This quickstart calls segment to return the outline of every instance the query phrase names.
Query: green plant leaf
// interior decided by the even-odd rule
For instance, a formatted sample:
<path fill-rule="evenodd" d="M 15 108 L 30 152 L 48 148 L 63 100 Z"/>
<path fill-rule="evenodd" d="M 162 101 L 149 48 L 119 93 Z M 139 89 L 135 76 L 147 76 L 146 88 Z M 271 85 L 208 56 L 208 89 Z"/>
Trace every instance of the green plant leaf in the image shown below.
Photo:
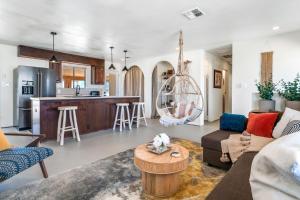
<path fill-rule="evenodd" d="M 281 87 L 277 90 L 280 96 L 281 96 L 287 100 L 290 101 L 300 101 L 300 76 L 298 73 L 293 81 L 286 82 L 283 80 L 280 81 Z"/>
<path fill-rule="evenodd" d="M 257 88 L 259 93 L 260 98 L 264 99 L 265 100 L 272 100 L 273 94 L 274 96 L 274 92 L 276 89 L 276 84 L 271 81 L 273 80 L 271 80 L 261 83 L 256 83 Z"/>

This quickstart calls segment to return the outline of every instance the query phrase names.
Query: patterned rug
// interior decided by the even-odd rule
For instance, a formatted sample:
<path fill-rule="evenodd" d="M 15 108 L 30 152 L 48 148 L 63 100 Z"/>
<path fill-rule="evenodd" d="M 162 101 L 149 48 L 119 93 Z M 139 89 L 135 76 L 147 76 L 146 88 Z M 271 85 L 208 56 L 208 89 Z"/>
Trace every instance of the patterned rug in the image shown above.
<path fill-rule="evenodd" d="M 13 199 L 36 199 L 51 200 L 56 199 L 61 200 L 76 199 L 85 200 L 83 199 L 102 200 L 153 200 L 159 199 L 143 194 L 140 179 L 140 171 L 134 166 L 133 159 L 133 149 L 128 150 L 90 164 L 79 167 L 37 182 L 31 184 L 16 190 L 7 191 L 0 193 L 0 199 L 12 200 Z M 188 200 L 203 200 L 215 186 L 225 175 L 225 171 L 211 167 L 202 162 L 202 150 L 200 144 L 186 140 L 180 139 L 172 139 L 172 142 L 182 145 L 190 151 L 190 163 L 188 169 L 181 173 L 182 184 L 178 192 L 172 197 L 166 199 L 171 200 L 177 200 L 181 199 Z"/>

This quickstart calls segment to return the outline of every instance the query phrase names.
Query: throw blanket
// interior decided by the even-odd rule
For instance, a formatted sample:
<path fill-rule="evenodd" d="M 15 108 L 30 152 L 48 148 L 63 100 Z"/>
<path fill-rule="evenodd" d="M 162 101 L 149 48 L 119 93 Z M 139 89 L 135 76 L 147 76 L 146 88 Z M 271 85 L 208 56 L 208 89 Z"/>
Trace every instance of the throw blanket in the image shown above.
<path fill-rule="evenodd" d="M 220 159 L 221 162 L 228 162 L 231 160 L 233 163 L 236 162 L 239 157 L 245 152 L 247 152 L 260 151 L 264 146 L 273 141 L 273 138 L 270 138 L 262 137 L 250 134 L 245 131 L 244 130 L 243 134 L 231 134 L 228 139 L 224 140 L 221 141 L 222 155 Z M 227 154 L 229 154 L 230 158 L 231 159 L 228 158 Z"/>
<path fill-rule="evenodd" d="M 299 177 L 300 155 L 300 132 L 299 132 L 281 137 L 275 140 L 275 141 L 268 145 L 257 154 L 253 161 L 251 169 L 250 180 L 252 195 L 254 200 L 263 200 L 267 199 L 278 200 L 289 200 L 300 199 L 300 181 Z"/>

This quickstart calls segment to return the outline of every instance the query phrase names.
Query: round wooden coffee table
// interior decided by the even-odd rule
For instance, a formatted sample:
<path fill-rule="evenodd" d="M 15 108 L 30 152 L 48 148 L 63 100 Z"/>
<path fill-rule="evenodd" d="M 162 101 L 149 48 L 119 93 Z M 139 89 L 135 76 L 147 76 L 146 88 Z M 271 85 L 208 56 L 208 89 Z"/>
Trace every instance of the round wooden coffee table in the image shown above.
<path fill-rule="evenodd" d="M 176 193 L 179 187 L 180 183 L 179 177 L 179 173 L 185 170 L 188 165 L 189 151 L 185 148 L 181 146 L 176 144 L 172 144 L 170 150 L 160 155 L 155 154 L 148 151 L 145 144 L 139 146 L 135 149 L 134 156 L 134 161 L 136 166 L 141 170 L 142 176 L 142 184 L 144 192 L 147 194 L 159 197 L 167 197 L 171 196 Z M 181 154 L 178 158 L 169 156 L 172 151 L 177 151 Z"/>

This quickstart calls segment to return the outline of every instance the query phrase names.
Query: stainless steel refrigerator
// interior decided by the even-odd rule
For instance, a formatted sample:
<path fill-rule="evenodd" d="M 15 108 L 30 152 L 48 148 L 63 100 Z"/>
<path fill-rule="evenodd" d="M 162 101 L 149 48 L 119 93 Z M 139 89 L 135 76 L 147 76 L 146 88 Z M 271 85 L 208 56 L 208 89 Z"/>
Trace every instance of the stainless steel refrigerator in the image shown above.
<path fill-rule="evenodd" d="M 31 102 L 30 97 L 56 97 L 56 76 L 55 72 L 51 69 L 26 66 L 18 66 L 14 71 L 13 75 L 14 87 L 14 125 L 20 130 L 25 130 L 31 128 Z"/>

